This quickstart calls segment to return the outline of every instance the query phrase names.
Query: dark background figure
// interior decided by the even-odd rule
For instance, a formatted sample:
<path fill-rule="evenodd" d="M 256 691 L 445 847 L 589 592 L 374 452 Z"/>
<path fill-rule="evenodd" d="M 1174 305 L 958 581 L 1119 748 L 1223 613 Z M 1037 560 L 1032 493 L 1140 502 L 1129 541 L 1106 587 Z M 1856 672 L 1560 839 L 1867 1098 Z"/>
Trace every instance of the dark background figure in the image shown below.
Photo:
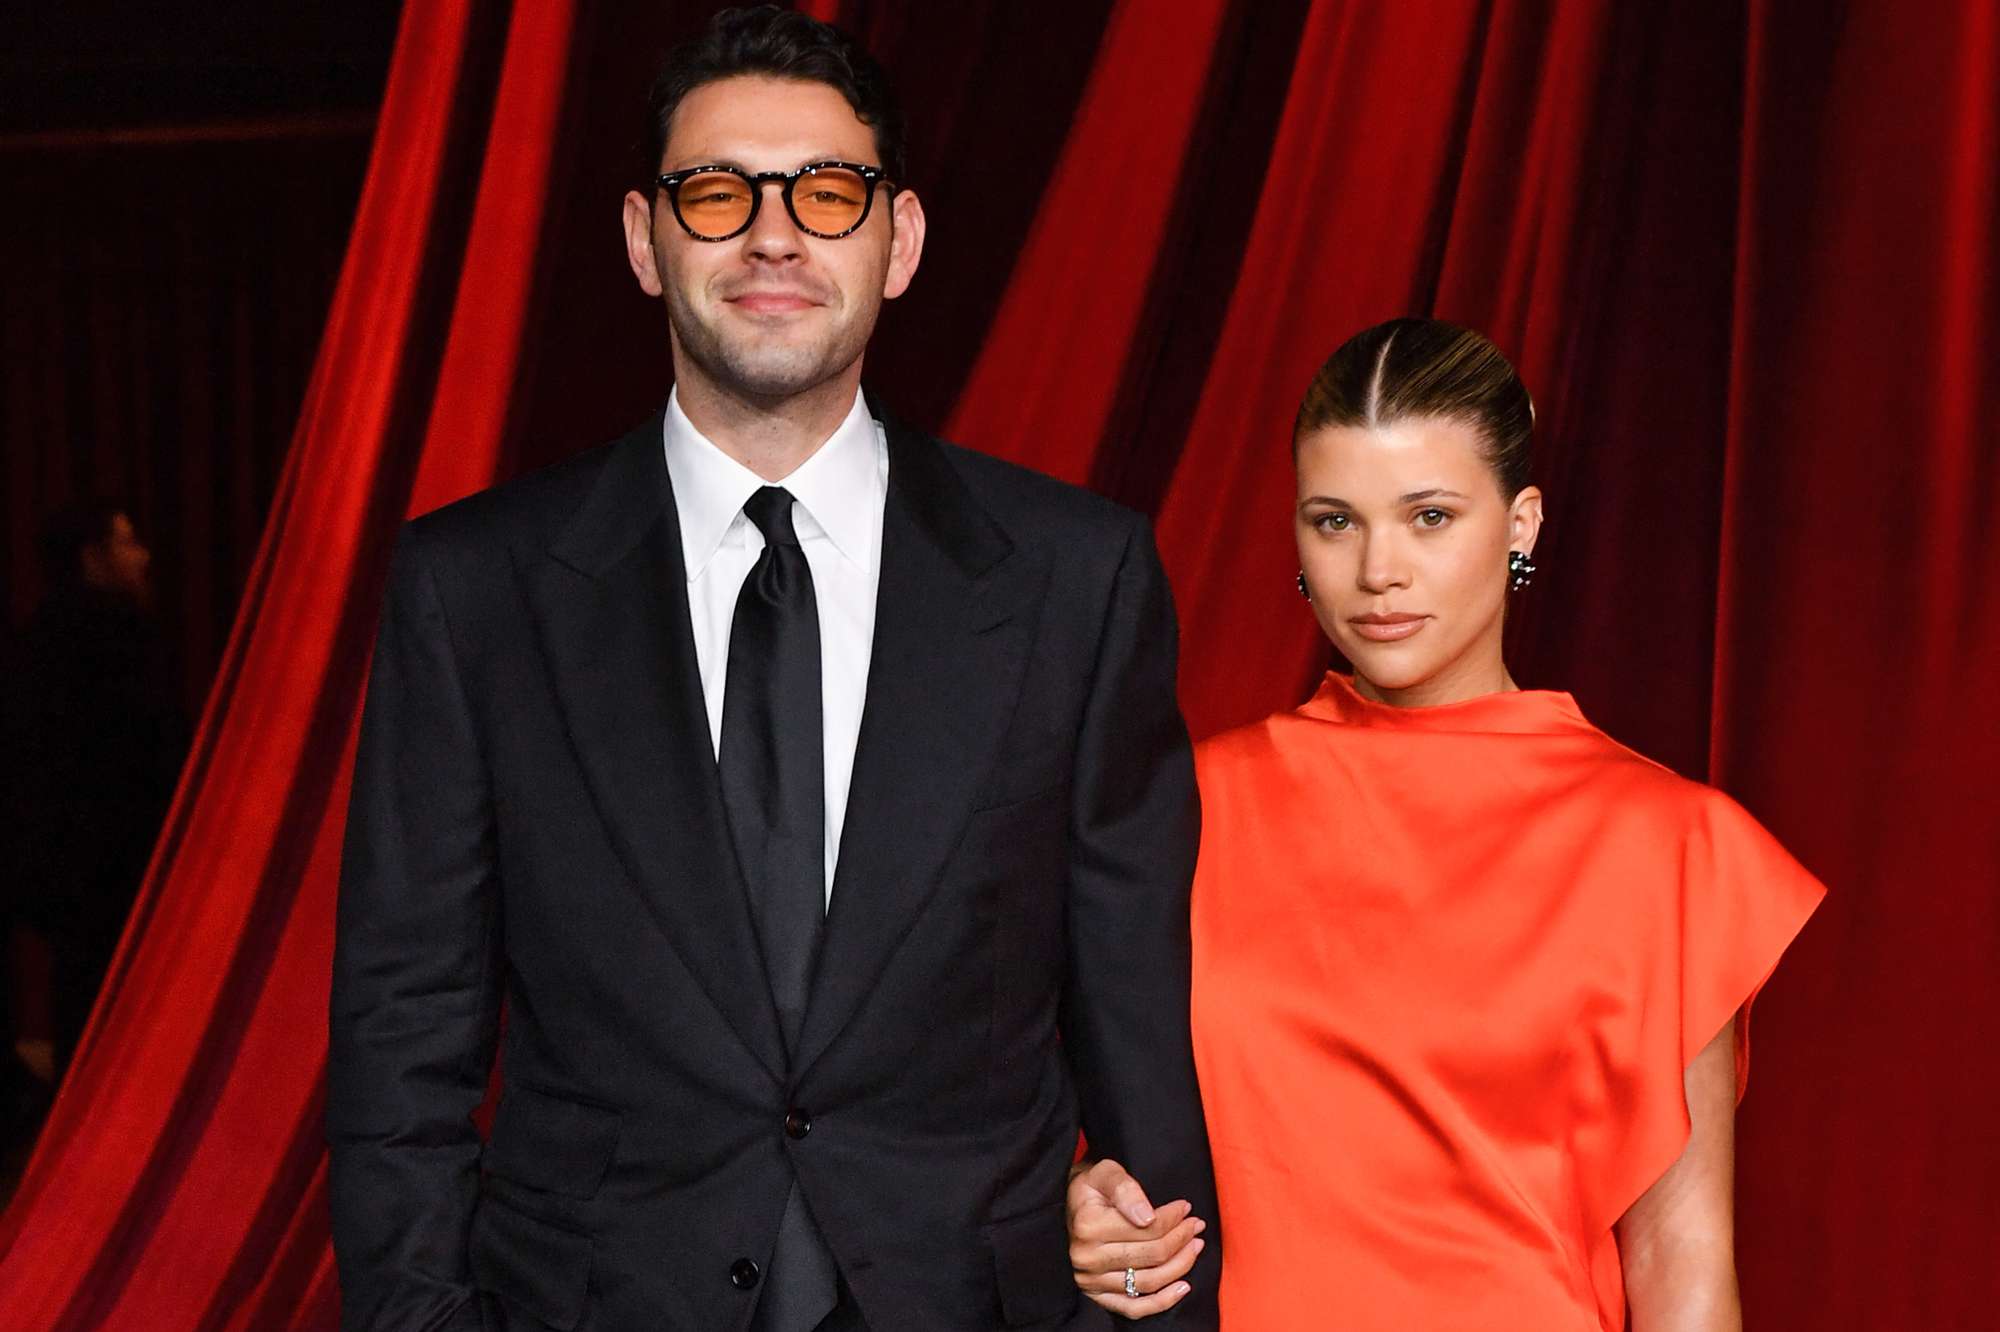
<path fill-rule="evenodd" d="M 41 545 L 48 592 L 10 650 L 0 704 L 5 716 L 7 884 L 10 1026 L 8 1130 L 16 1141 L 32 1132 L 47 1096 L 74 1051 L 137 893 L 186 748 L 189 728 L 153 604 L 150 554 L 121 503 L 102 500 L 67 510 L 47 525 Z"/>

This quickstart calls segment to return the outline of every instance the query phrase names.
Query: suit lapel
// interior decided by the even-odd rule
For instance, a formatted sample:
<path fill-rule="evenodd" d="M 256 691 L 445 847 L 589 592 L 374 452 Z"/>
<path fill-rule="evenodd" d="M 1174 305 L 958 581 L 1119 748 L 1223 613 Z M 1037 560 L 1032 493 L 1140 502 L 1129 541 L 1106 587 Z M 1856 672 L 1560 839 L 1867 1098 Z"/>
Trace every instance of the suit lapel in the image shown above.
<path fill-rule="evenodd" d="M 659 417 L 617 444 L 585 503 L 528 580 L 555 686 L 577 757 L 627 873 L 679 956 L 741 1039 L 780 1082 L 786 1066 L 782 1039 L 724 815 L 692 637 L 678 519 L 665 466 Z"/>
<path fill-rule="evenodd" d="M 1023 605 L 1039 585 L 1036 571 L 974 499 L 936 442 L 889 421 L 889 488 L 885 508 L 875 630 L 863 714 L 830 908 L 796 1066 L 801 1077 L 847 1023 L 940 883 L 940 873 L 963 828 L 978 782 L 988 772 L 1011 707 L 1028 644 Z"/>

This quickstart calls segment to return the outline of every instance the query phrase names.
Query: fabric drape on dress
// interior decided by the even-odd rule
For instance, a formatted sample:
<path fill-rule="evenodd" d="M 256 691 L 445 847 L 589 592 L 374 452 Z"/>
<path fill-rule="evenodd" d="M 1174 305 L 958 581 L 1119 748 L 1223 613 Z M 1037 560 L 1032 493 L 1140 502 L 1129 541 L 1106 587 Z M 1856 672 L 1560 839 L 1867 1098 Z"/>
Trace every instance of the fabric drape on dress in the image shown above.
<path fill-rule="evenodd" d="M 1385 316 L 1430 313 L 1484 327 L 1522 366 L 1540 410 L 1538 479 L 1551 494 L 1536 583 L 1513 610 L 1510 658 L 1525 683 L 1565 686 L 1609 733 L 1687 774 L 1715 777 L 1835 890 L 1758 1008 L 1759 1081 L 1742 1112 L 1741 1265 L 1750 1322 L 1832 1328 L 1973 1325 L 2000 1300 L 2000 1268 L 1988 1262 L 2000 1151 L 1985 1127 L 2000 1075 L 1965 1059 L 1998 1004 L 2000 846 L 1983 803 L 2000 733 L 1990 516 L 2000 510 L 1994 363 L 1997 19 L 1983 0 L 1928 6 L 1920 23 L 1886 0 L 1792 9 L 1753 0 L 1690 8 L 1461 0 L 1412 7 L 1345 0 L 1234 0 L 1158 24 L 1148 3 L 905 5 L 817 2 L 884 54 L 911 104 L 912 177 L 933 222 L 922 272 L 870 345 L 868 386 L 907 416 L 1093 484 L 1155 514 L 1183 615 L 1184 702 L 1199 732 L 1295 704 L 1326 659 L 1290 583 L 1288 427 L 1306 376 L 1344 335 Z M 640 92 L 656 54 L 714 6 L 410 0 L 340 294 L 231 650 L 109 993 L 0 1240 L 0 1311 L 25 1327 L 330 1326 L 317 1116 L 331 876 L 347 743 L 387 545 L 402 514 L 622 432 L 664 399 L 667 373 L 660 310 L 635 296 L 616 234 L 617 195 L 644 176 L 631 157 Z"/>
<path fill-rule="evenodd" d="M 1196 754 L 1205 814 L 1194 895 L 1193 1031 L 1222 1208 L 1224 1322 L 1257 1329 L 1509 1327 L 1625 1329 L 1627 1312 L 1614 1224 L 1684 1151 L 1690 1127 L 1682 1076 L 1698 1054 L 1735 1015 L 1739 1092 L 1747 1076 L 1751 1003 L 1824 890 L 1728 796 L 1678 777 L 1598 732 L 1563 692 L 1512 691 L 1433 708 L 1396 708 L 1362 698 L 1345 676 L 1330 675 L 1309 703 L 1207 741 Z"/>

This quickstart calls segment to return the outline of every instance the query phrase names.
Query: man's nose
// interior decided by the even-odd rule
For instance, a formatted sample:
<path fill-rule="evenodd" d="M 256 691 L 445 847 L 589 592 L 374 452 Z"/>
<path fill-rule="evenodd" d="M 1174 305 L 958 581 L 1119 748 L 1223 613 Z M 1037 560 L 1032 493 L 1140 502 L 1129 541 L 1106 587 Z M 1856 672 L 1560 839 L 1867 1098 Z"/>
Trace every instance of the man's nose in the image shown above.
<path fill-rule="evenodd" d="M 761 196 L 754 220 L 743 238 L 749 256 L 769 262 L 781 262 L 801 258 L 804 252 L 803 234 L 793 222 L 783 197 L 784 187 L 781 181 L 766 181 L 756 184 Z"/>

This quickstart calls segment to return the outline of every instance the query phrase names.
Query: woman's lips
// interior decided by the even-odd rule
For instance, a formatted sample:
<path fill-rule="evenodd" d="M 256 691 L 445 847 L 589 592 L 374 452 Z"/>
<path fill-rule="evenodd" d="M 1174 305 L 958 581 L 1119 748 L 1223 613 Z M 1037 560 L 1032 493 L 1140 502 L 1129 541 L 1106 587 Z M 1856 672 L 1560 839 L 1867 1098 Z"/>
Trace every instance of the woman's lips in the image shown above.
<path fill-rule="evenodd" d="M 1428 621 L 1428 616 L 1408 614 L 1378 614 L 1353 617 L 1348 620 L 1355 632 L 1362 637 L 1377 642 L 1391 642 L 1408 638 L 1423 628 Z"/>

